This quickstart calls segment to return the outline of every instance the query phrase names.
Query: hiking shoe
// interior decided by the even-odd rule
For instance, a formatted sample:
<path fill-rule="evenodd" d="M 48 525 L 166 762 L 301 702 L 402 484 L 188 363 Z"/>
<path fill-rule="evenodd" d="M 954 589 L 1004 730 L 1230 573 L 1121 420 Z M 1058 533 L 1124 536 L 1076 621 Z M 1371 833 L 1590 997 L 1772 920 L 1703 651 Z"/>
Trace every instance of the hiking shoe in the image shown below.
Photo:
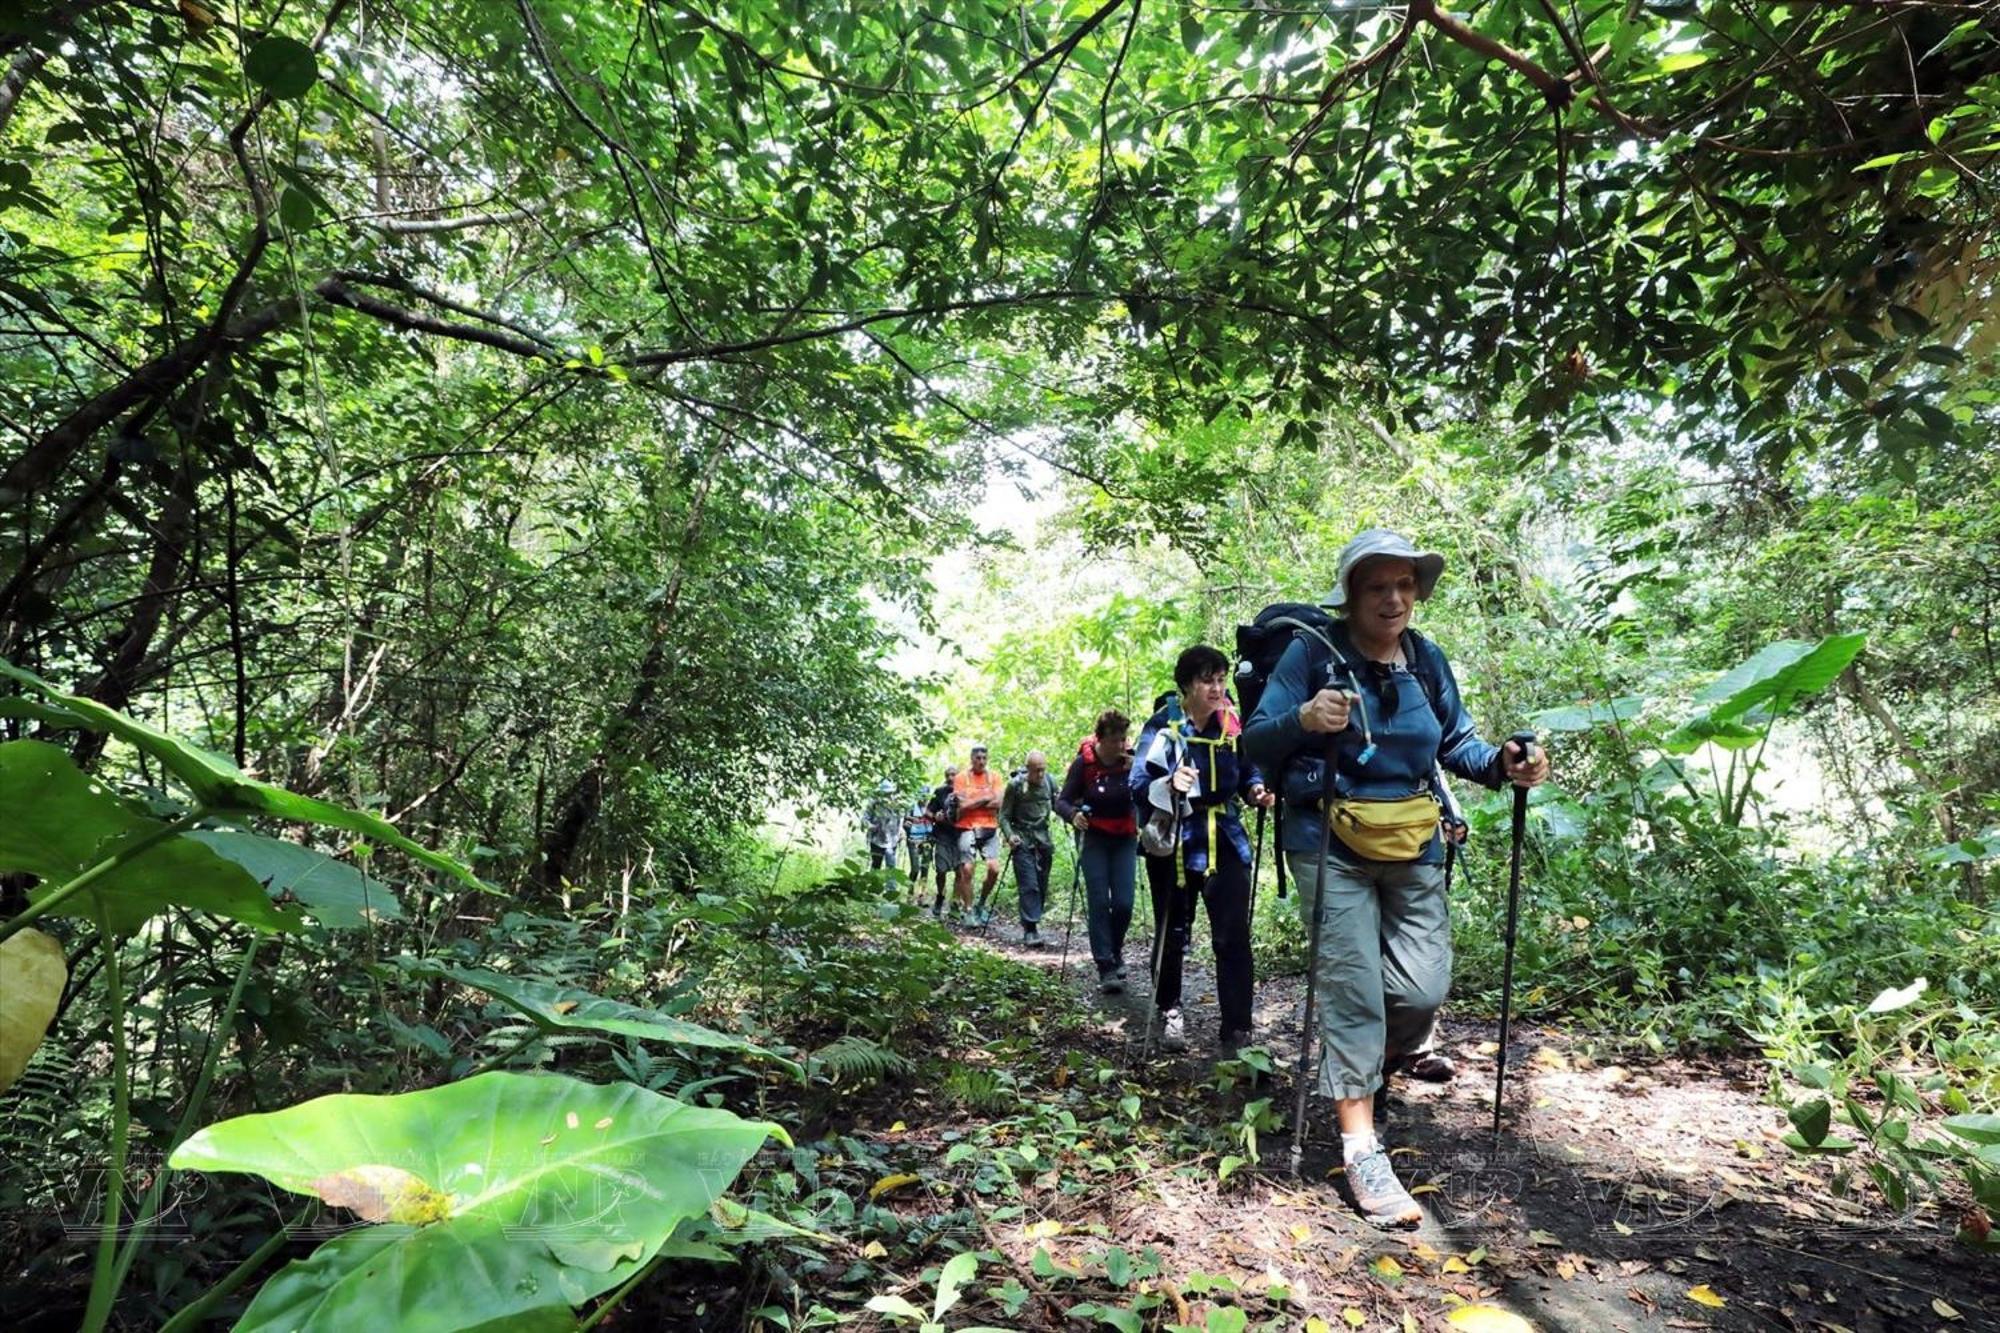
<path fill-rule="evenodd" d="M 1038 949 L 1044 944 L 1036 925 L 1030 924 L 1023 927 L 1022 943 L 1025 947 Z"/>
<path fill-rule="evenodd" d="M 1347 1165 L 1344 1173 L 1357 1208 L 1366 1222 L 1380 1229 L 1413 1229 L 1423 1221 L 1422 1210 L 1397 1179 L 1388 1154 L 1378 1144 L 1374 1150 Z"/>
<path fill-rule="evenodd" d="M 1436 1083 L 1448 1082 L 1455 1077 L 1456 1069 L 1454 1062 L 1446 1056 L 1436 1052 L 1425 1052 L 1416 1056 L 1403 1068 L 1403 1072 L 1418 1080 Z"/>
<path fill-rule="evenodd" d="M 1187 1047 L 1183 1010 L 1176 1006 L 1161 1013 L 1161 1046 L 1164 1051 L 1184 1051 Z"/>
<path fill-rule="evenodd" d="M 1255 1044 L 1253 1034 L 1248 1030 L 1224 1030 L 1219 1038 L 1217 1050 L 1219 1060 L 1235 1060 L 1241 1049 Z"/>
<path fill-rule="evenodd" d="M 1110 995 L 1122 994 L 1125 989 L 1125 982 L 1116 970 L 1101 974 L 1100 979 L 1100 990 L 1103 994 Z"/>

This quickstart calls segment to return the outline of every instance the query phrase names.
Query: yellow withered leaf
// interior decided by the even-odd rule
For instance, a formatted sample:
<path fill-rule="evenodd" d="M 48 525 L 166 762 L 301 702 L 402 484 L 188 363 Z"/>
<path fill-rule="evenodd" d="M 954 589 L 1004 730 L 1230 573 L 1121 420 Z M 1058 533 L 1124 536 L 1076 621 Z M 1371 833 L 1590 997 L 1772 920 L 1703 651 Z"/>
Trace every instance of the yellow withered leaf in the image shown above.
<path fill-rule="evenodd" d="M 0 943 L 0 1091 L 11 1085 L 25 1068 L 43 1038 L 57 1008 L 68 977 L 63 950 L 55 938 L 28 927 Z"/>
<path fill-rule="evenodd" d="M 1710 1308 L 1723 1308 L 1727 1303 L 1726 1299 L 1712 1290 L 1708 1284 L 1700 1284 L 1688 1290 L 1687 1296 L 1697 1303 Z"/>
<path fill-rule="evenodd" d="M 310 1189 L 329 1205 L 350 1210 L 369 1223 L 387 1222 L 419 1226 L 441 1221 L 450 1215 L 451 1199 L 414 1174 L 389 1165 L 361 1165 L 313 1179 Z"/>
<path fill-rule="evenodd" d="M 1941 1317 L 1948 1320 L 1957 1320 L 1962 1318 L 1961 1314 L 1952 1306 L 1941 1298 L 1933 1298 L 1932 1309 Z"/>
<path fill-rule="evenodd" d="M 1024 1228 L 1023 1233 L 1025 1239 L 1038 1241 L 1052 1238 L 1062 1233 L 1063 1227 L 1061 1222 L 1053 1219 L 1043 1219 Z"/>
<path fill-rule="evenodd" d="M 868 1191 L 871 1201 L 889 1192 L 920 1182 L 921 1176 L 909 1173 L 898 1173 L 885 1176 L 877 1180 Z"/>
<path fill-rule="evenodd" d="M 1535 1326 L 1522 1316 L 1490 1304 L 1466 1304 L 1455 1309 L 1446 1317 L 1446 1322 L 1454 1328 L 1469 1330 L 1473 1333 L 1535 1333 Z"/>
<path fill-rule="evenodd" d="M 1363 1327 L 1366 1322 L 1366 1317 L 1362 1311 L 1357 1308 L 1349 1306 L 1343 1309 L 1342 1316 L 1344 1322 L 1356 1329 Z"/>

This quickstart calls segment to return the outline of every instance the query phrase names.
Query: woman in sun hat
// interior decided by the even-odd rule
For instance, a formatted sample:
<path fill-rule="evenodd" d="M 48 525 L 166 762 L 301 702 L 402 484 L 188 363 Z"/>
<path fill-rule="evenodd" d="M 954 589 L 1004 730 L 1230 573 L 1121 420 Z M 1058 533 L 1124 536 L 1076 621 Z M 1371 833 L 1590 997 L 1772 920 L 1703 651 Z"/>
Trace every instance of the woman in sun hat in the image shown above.
<path fill-rule="evenodd" d="M 1318 955 L 1312 962 L 1320 1044 L 1316 1089 L 1336 1102 L 1347 1179 L 1363 1216 L 1379 1227 L 1413 1227 L 1422 1217 L 1375 1135 L 1373 1098 L 1389 1066 L 1423 1048 L 1449 984 L 1451 951 L 1434 773 L 1440 768 L 1495 789 L 1509 781 L 1531 787 L 1549 777 L 1547 754 L 1495 747 L 1478 736 L 1443 652 L 1409 627 L 1416 603 L 1433 595 L 1445 560 L 1394 532 L 1371 528 L 1358 534 L 1341 552 L 1335 584 L 1324 602 L 1337 616 L 1325 637 L 1301 632 L 1281 656 L 1242 735 L 1243 750 L 1268 773 L 1276 773 L 1288 808 L 1283 847 L 1308 924 L 1322 883 L 1326 897 Z"/>

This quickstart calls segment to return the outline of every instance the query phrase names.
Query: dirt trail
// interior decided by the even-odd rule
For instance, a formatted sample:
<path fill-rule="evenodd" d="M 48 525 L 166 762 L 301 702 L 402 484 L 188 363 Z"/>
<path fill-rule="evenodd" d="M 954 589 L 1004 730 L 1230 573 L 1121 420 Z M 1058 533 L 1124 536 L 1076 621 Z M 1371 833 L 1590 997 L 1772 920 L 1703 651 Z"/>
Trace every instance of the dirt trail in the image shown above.
<path fill-rule="evenodd" d="M 1115 1192 L 1045 1201 L 1067 1226 L 1101 1228 L 1095 1243 L 1158 1247 L 1170 1269 L 1279 1279 L 1314 1309 L 1355 1309 L 1368 1327 L 1442 1327 L 1455 1299 L 1501 1306 L 1544 1330 L 1766 1329 L 1880 1331 L 2000 1328 L 2000 1265 L 1955 1243 L 1956 1212 L 1931 1202 L 1894 1217 L 1865 1182 L 1851 1200 L 1834 1191 L 1835 1162 L 1798 1157 L 1779 1142 L 1786 1118 L 1764 1099 L 1765 1066 L 1745 1059 L 1594 1059 L 1587 1043 L 1546 1028 L 1517 1025 L 1510 1046 L 1506 1119 L 1498 1143 L 1491 1136 L 1495 1025 L 1447 1018 L 1443 1045 L 1461 1071 L 1448 1085 L 1398 1081 L 1384 1136 L 1429 1216 L 1418 1233 L 1385 1236 L 1358 1222 L 1341 1195 L 1330 1106 L 1313 1104 L 1301 1176 L 1289 1176 L 1290 1079 L 1282 1073 L 1270 1092 L 1287 1128 L 1263 1137 L 1261 1168 L 1245 1168 L 1226 1186 L 1185 1174 L 1157 1175 Z M 1136 1062 L 1148 1018 L 1143 914 L 1127 952 L 1134 986 L 1124 997 L 1099 997 L 1080 929 L 1069 959 L 1069 981 L 1099 1016 L 1090 1039 Z M 1197 941 L 1185 985 L 1189 1054 L 1154 1057 L 1168 1081 L 1179 1065 L 1190 1084 L 1206 1082 L 1217 1019 L 1204 939 Z M 1296 1053 L 1304 981 L 1299 977 L 1259 978 L 1257 1016 L 1259 1040 L 1288 1070 Z M 1061 946 L 1025 949 L 1012 922 L 997 922 L 976 940 L 1022 963 L 1056 969 Z M 1025 1265 L 1035 1245 L 1008 1243 L 1011 1258 Z"/>

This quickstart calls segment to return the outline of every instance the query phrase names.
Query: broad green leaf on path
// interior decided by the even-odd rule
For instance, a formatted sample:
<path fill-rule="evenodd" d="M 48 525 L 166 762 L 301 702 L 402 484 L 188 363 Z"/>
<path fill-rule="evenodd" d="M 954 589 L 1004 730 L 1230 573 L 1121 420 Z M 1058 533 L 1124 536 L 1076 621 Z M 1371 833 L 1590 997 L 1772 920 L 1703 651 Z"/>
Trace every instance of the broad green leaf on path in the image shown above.
<path fill-rule="evenodd" d="M 37 899 L 113 855 L 123 841 L 141 839 L 164 828 L 162 822 L 130 810 L 105 789 L 85 776 L 62 749 L 37 740 L 0 743 L 0 809 L 8 813 L 0 825 L 0 873 L 27 872 L 43 881 L 29 896 Z M 100 902 L 109 927 L 115 934 L 128 934 L 152 916 L 174 905 L 202 910 L 263 929 L 297 930 L 298 916 L 273 904 L 261 885 L 240 868 L 186 835 L 176 835 L 151 847 L 97 879 L 89 888 L 54 909 L 54 914 L 97 920 Z"/>
<path fill-rule="evenodd" d="M 1248 1314 L 1238 1306 L 1212 1307 L 1205 1322 L 1205 1333 L 1244 1333 L 1248 1326 Z M 1141 1322 L 1137 1314 L 1127 1311 L 1100 1307 L 1099 1318 L 1112 1323 L 1124 1333 L 1139 1333 Z M 1113 1315 L 1123 1315 L 1126 1319 L 1116 1319 Z"/>
<path fill-rule="evenodd" d="M 725 1033 L 656 1011 L 601 997 L 585 990 L 473 968 L 460 968 L 406 959 L 400 963 L 413 976 L 441 978 L 485 992 L 548 1029 L 589 1030 L 627 1035 L 685 1046 L 741 1051 L 765 1057 L 796 1075 L 802 1072 L 799 1065 L 739 1036 Z"/>
<path fill-rule="evenodd" d="M 926 1320 L 923 1311 L 901 1296 L 892 1294 L 883 1294 L 870 1298 L 866 1303 L 865 1309 L 908 1319 L 921 1323 Z"/>
<path fill-rule="evenodd" d="M 1707 715 L 1718 722 L 1736 718 L 1763 704 L 1773 713 L 1782 714 L 1796 700 L 1824 690 L 1844 672 L 1867 643 L 1864 634 L 1830 635 L 1814 643 L 1787 640 L 1771 644 L 1696 697 L 1701 702 L 1714 702 Z M 1721 692 L 1724 685 L 1732 686 L 1726 694 Z"/>
<path fill-rule="evenodd" d="M 402 919 L 403 914 L 398 900 L 387 885 L 326 853 L 281 839 L 235 830 L 194 830 L 185 835 L 239 866 L 264 885 L 273 897 L 288 894 L 299 902 L 306 914 L 330 929 L 363 927 L 378 921 Z"/>
<path fill-rule="evenodd" d="M 937 1286 L 932 1318 L 941 1322 L 945 1314 L 959 1303 L 962 1289 L 975 1275 L 978 1263 L 977 1256 L 970 1252 L 960 1252 L 946 1262 L 941 1271 Z"/>
<path fill-rule="evenodd" d="M 599 1086 L 564 1077 L 495 1072 L 431 1089 L 390 1096 L 336 1094 L 271 1113 L 239 1117 L 203 1128 L 172 1154 L 174 1168 L 243 1172 L 374 1215 L 435 1219 L 421 1225 L 390 1222 L 341 1237 L 265 1283 L 238 1329 L 472 1328 L 574 1305 L 614 1285 L 668 1241 L 682 1221 L 701 1217 L 768 1137 L 783 1130 L 724 1111 L 691 1106 L 629 1084 Z"/>
<path fill-rule="evenodd" d="M 1941 1123 L 1947 1131 L 1970 1142 L 1985 1145 L 2000 1144 L 2000 1115 L 1990 1114 L 1964 1114 L 1946 1118 Z"/>
<path fill-rule="evenodd" d="M 1797 1130 L 1800 1136 L 1809 1146 L 1818 1147 L 1824 1142 L 1831 1126 L 1832 1108 L 1826 1098 L 1816 1098 L 1811 1101 L 1797 1105 L 1789 1111 L 1788 1117 Z"/>
<path fill-rule="evenodd" d="M 86 727 L 115 735 L 158 761 L 186 786 L 202 806 L 218 814 L 248 814 L 344 829 L 396 848 L 420 862 L 481 890 L 488 887 L 468 868 L 452 858 L 421 847 L 380 818 L 292 792 L 247 775 L 223 758 L 86 698 L 64 694 L 29 672 L 0 660 L 0 675 L 19 683 L 64 710 L 81 718 Z"/>
<path fill-rule="evenodd" d="M 243 66 L 245 75 L 255 84 L 280 100 L 293 100 L 305 96 L 314 85 L 317 75 L 317 61 L 313 49 L 296 39 L 280 35 L 272 35 L 260 39 L 250 47 L 245 56 Z"/>
<path fill-rule="evenodd" d="M 1530 715 L 1529 722 L 1536 730 L 1555 733 L 1571 733 L 1587 731 L 1596 726 L 1615 723 L 1630 723 L 1646 705 L 1644 696 L 1622 696 L 1612 700 L 1546 709 Z"/>
<path fill-rule="evenodd" d="M 1467 1304 L 1455 1308 L 1446 1316 L 1446 1323 L 1454 1328 L 1467 1330 L 1471 1333 L 1535 1333 L 1535 1325 L 1522 1316 L 1490 1304 Z"/>
<path fill-rule="evenodd" d="M 1867 1014 L 1882 1014 L 1902 1009 L 1915 1002 L 1928 988 L 1928 980 L 1924 977 L 1918 977 L 1907 987 L 1886 989 L 1877 994 L 1867 1007 Z"/>
<path fill-rule="evenodd" d="M 0 1091 L 4 1091 L 19 1077 L 43 1038 L 57 1008 L 68 975 L 63 950 L 55 939 L 33 928 L 24 929 L 0 943 Z"/>
<path fill-rule="evenodd" d="M 1092 1302 L 1083 1302 L 1069 1308 L 1066 1313 L 1069 1318 L 1094 1320 L 1109 1325 L 1123 1333 L 1141 1333 L 1143 1326 L 1140 1316 L 1131 1310 Z M 1217 1320 L 1227 1312 L 1242 1314 L 1233 1307 L 1220 1307 L 1211 1311 L 1207 1328 L 1210 1333 L 1241 1333 L 1242 1324 L 1232 1327 L 1224 1320 Z"/>

